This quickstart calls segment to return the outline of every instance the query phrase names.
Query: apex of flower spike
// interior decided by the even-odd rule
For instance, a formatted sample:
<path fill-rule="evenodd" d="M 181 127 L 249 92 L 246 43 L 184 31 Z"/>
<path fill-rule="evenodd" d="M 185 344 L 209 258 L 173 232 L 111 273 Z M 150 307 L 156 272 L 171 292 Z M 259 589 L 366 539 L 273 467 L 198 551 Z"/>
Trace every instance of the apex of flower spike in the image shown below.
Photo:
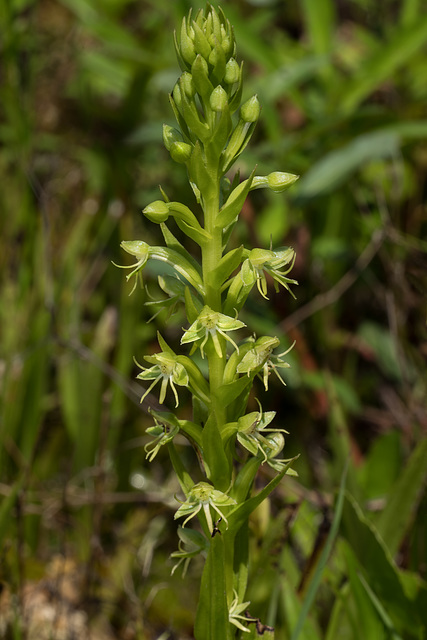
<path fill-rule="evenodd" d="M 183 71 L 190 71 L 198 54 L 209 64 L 209 75 L 215 78 L 214 87 L 223 80 L 226 70 L 226 64 L 235 55 L 236 45 L 232 26 L 221 9 L 217 10 L 208 2 L 205 10 L 199 10 L 193 20 L 192 11 L 183 20 L 179 34 L 175 34 L 175 45 L 178 61 Z"/>

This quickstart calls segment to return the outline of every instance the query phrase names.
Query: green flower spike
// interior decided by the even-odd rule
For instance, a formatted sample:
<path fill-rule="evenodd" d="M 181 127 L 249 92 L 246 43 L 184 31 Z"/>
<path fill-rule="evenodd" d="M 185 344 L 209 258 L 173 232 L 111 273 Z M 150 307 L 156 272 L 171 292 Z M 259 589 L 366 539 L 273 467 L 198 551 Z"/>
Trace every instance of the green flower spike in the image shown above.
<path fill-rule="evenodd" d="M 187 373 L 183 365 L 177 362 L 176 356 L 171 353 L 162 352 L 151 356 L 145 356 L 146 361 L 155 364 L 149 368 L 145 368 L 135 361 L 137 365 L 142 369 L 142 373 L 138 374 L 137 379 L 146 380 L 154 380 L 142 396 L 141 403 L 154 386 L 161 380 L 161 387 L 159 401 L 162 405 L 166 395 L 167 385 L 170 384 L 172 390 L 176 401 L 176 408 L 179 403 L 178 394 L 174 385 L 184 386 L 188 386 L 189 378 Z"/>
<path fill-rule="evenodd" d="M 239 603 L 237 591 L 233 590 L 235 597 L 230 606 L 229 613 L 229 622 L 244 632 L 251 632 L 248 628 L 243 626 L 239 619 L 248 622 L 256 622 L 257 620 L 253 618 L 241 615 L 244 610 L 250 605 L 250 601 Z"/>
<path fill-rule="evenodd" d="M 129 295 L 133 293 L 137 285 L 138 279 L 143 285 L 141 271 L 145 266 L 149 257 L 149 250 L 150 248 L 148 244 L 142 241 L 122 241 L 120 246 L 128 253 L 136 257 L 137 258 L 137 262 L 131 265 L 118 265 L 113 262 L 113 264 L 117 267 L 125 269 L 131 268 L 134 270 L 125 277 L 128 282 L 135 275 L 135 283 Z"/>
<path fill-rule="evenodd" d="M 254 455 L 261 451 L 264 459 L 262 463 L 267 462 L 268 457 L 265 452 L 265 448 L 271 447 L 270 440 L 267 439 L 264 434 L 269 433 L 289 433 L 283 429 L 265 429 L 275 417 L 276 412 L 270 411 L 263 413 L 260 404 L 260 411 L 248 414 L 240 418 L 237 423 L 238 430 L 237 433 L 237 439 L 241 445 Z"/>
<path fill-rule="evenodd" d="M 274 279 L 276 292 L 278 291 L 278 283 L 284 287 L 295 297 L 289 287 L 289 284 L 299 284 L 295 280 L 285 277 L 287 273 L 291 270 L 294 264 L 296 255 L 293 248 L 289 247 L 285 249 L 277 251 L 267 250 L 256 248 L 250 251 L 248 258 L 244 261 L 241 271 L 241 276 L 242 280 L 245 285 L 250 285 L 256 280 L 258 290 L 263 297 L 268 300 L 267 289 L 266 272 Z M 280 271 L 285 265 L 291 265 L 284 271 Z"/>
<path fill-rule="evenodd" d="M 146 458 L 150 462 L 153 460 L 162 446 L 172 441 L 179 431 L 179 426 L 171 426 L 165 423 L 160 423 L 155 417 L 155 426 L 146 429 L 146 433 L 155 439 L 146 445 L 145 444 L 144 450 L 146 453 Z"/>
<path fill-rule="evenodd" d="M 217 332 L 221 335 L 239 351 L 238 346 L 225 332 L 236 330 L 246 326 L 243 322 L 237 320 L 218 312 L 213 311 L 209 306 L 205 305 L 196 320 L 185 332 L 181 340 L 181 344 L 193 342 L 203 339 L 200 348 L 202 357 L 204 357 L 204 348 L 210 335 L 214 344 L 215 350 L 219 357 L 223 357 L 221 346 L 218 339 Z"/>
<path fill-rule="evenodd" d="M 186 500 L 177 511 L 174 516 L 175 519 L 187 516 L 182 526 L 184 527 L 187 522 L 198 514 L 203 509 L 209 530 L 212 535 L 214 528 L 212 517 L 210 509 L 212 508 L 225 522 L 228 529 L 228 523 L 227 519 L 221 511 L 219 507 L 236 505 L 236 501 L 224 493 L 215 489 L 209 484 L 205 482 L 200 482 L 193 486 Z"/>
<path fill-rule="evenodd" d="M 268 377 L 272 369 L 284 386 L 286 386 L 286 384 L 278 372 L 277 368 L 289 368 L 290 365 L 280 359 L 285 355 L 293 348 L 295 341 L 288 350 L 280 354 L 272 356 L 272 352 L 279 344 L 278 338 L 274 337 L 263 336 L 256 341 L 253 346 L 245 355 L 237 367 L 237 373 L 247 373 L 249 377 L 251 372 L 263 369 L 263 379 L 265 390 L 268 391 Z"/>

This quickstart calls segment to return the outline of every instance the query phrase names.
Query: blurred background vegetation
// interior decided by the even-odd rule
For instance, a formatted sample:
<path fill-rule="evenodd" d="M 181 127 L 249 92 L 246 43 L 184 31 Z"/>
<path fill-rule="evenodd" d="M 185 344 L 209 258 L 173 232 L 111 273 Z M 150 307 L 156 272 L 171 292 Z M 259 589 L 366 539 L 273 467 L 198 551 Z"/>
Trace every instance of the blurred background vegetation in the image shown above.
<path fill-rule="evenodd" d="M 118 247 L 123 238 L 159 242 L 157 226 L 145 222 L 139 210 L 159 197 L 159 183 L 172 200 L 194 203 L 182 166 L 173 164 L 162 144 L 162 122 L 174 124 L 167 96 L 179 74 L 171 34 L 191 7 L 204 7 L 205 2 L 181 0 L 7 0 L 0 5 L 0 269 L 1 352 L 0 357 L 0 636 L 5 638 L 190 639 L 201 563 L 194 560 L 183 582 L 179 569 L 170 579 L 170 553 L 177 548 L 174 495 L 179 489 L 163 452 L 150 465 L 144 460 L 145 428 L 153 423 L 135 380 L 134 358 L 156 349 L 157 328 L 174 344 L 186 320 L 180 311 L 170 320 L 146 306 L 141 291 L 129 297 L 130 287 L 112 263 L 129 263 Z M 264 108 L 257 131 L 239 166 L 243 175 L 281 170 L 302 175 L 296 186 L 284 196 L 253 192 L 245 205 L 235 241 L 250 247 L 293 245 L 296 250 L 297 299 L 272 292 L 269 303 L 254 295 L 244 318 L 253 331 L 279 336 L 284 349 L 295 340 L 285 387 L 272 381 L 268 395 L 258 393 L 265 409 L 276 409 L 281 426 L 289 430 L 286 458 L 300 452 L 297 481 L 288 479 L 253 519 L 252 614 L 276 625 L 278 640 L 426 638 L 427 502 L 424 489 L 427 475 L 427 382 L 426 378 L 427 210 L 425 205 L 427 164 L 427 12 L 424 0 L 300 0 L 223 0 L 222 7 L 235 27 L 239 59 L 245 59 L 246 98 L 256 92 Z M 348 460 L 347 487 L 339 530 L 334 508 L 336 492 Z M 148 280 L 149 293 L 156 297 L 156 272 Z M 326 566 L 321 552 L 335 541 Z"/>

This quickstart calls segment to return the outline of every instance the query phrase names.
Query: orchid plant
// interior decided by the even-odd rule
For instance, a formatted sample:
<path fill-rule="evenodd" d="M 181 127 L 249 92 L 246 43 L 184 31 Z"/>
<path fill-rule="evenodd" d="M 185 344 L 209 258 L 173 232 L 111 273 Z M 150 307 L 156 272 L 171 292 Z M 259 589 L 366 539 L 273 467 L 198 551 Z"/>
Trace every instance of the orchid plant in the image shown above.
<path fill-rule="evenodd" d="M 154 260 L 169 264 L 169 269 L 158 280 L 167 298 L 158 304 L 172 311 L 182 302 L 188 322 L 180 342 L 188 354 L 175 352 L 162 336 L 158 335 L 160 352 L 144 357 L 148 366 L 140 365 L 139 379 L 150 382 L 141 400 L 160 382 L 160 403 L 164 404 L 170 389 L 177 410 L 181 388 L 188 389 L 192 397 L 192 420 L 184 420 L 172 411 L 152 411 L 154 425 L 146 431 L 154 438 L 146 448 L 147 457 L 151 462 L 163 446 L 167 448 L 185 498 L 175 513 L 175 519 L 183 519 L 179 531 L 179 550 L 171 555 L 186 566 L 198 552 L 206 556 L 194 632 L 197 640 L 228 640 L 262 632 L 264 638 L 273 636 L 273 630 L 245 612 L 250 605 L 245 599 L 248 577 L 248 519 L 256 507 L 265 500 L 286 474 L 295 474 L 291 467 L 294 460 L 281 458 L 285 430 L 272 426 L 276 412 L 259 410 L 246 413 L 255 376 L 262 377 L 266 391 L 272 370 L 283 381 L 277 369 L 289 367 L 281 355 L 274 354 L 280 343 L 276 337 L 245 335 L 246 326 L 238 317 L 251 290 L 267 299 L 269 279 L 291 292 L 290 285 L 298 283 L 287 277 L 296 257 L 291 246 L 277 249 L 228 247 L 245 200 L 252 189 L 266 188 L 280 193 L 292 185 L 299 176 L 279 171 L 258 177 L 254 171 L 242 182 L 238 171 L 231 177 L 231 169 L 251 138 L 260 113 L 257 95 L 242 103 L 242 65 L 237 62 L 233 29 L 223 12 L 208 3 L 206 9 L 184 18 L 179 34 L 175 34 L 175 47 L 182 74 L 174 86 L 170 100 L 178 128 L 164 125 L 163 141 L 173 160 L 184 165 L 195 197 L 194 211 L 180 202 L 171 202 L 161 189 L 163 199 L 150 204 L 142 211 L 149 221 L 160 225 L 166 246 L 150 246 L 142 241 L 123 241 L 121 247 L 135 258 L 127 279 L 135 278 L 134 290 L 148 262 Z M 178 433 L 186 437 L 197 453 L 204 479 L 196 482 L 200 469 L 187 469 L 173 440 Z M 276 474 L 260 492 L 254 494 L 254 481 L 259 468 L 266 463 Z M 199 247 L 199 257 L 195 257 L 175 236 L 170 228 L 172 222 Z M 197 352 L 207 361 L 208 377 L 202 371 Z M 189 524 L 199 521 L 199 530 Z"/>

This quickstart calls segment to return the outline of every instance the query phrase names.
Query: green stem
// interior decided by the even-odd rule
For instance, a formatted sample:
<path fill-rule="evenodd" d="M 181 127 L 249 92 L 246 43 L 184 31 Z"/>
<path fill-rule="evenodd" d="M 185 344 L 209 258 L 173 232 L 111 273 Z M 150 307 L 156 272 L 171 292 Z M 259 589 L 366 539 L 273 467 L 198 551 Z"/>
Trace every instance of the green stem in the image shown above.
<path fill-rule="evenodd" d="M 211 286 L 212 279 L 211 274 L 218 264 L 222 257 L 222 229 L 214 227 L 219 208 L 219 179 L 204 200 L 205 230 L 210 234 L 212 239 L 202 246 L 202 260 L 203 280 L 205 288 L 205 304 L 215 311 L 222 312 L 221 292 L 218 287 Z M 213 412 L 219 431 L 226 420 L 226 411 L 216 395 L 217 389 L 223 384 L 224 372 L 226 361 L 226 350 L 224 337 L 218 335 L 223 357 L 218 356 L 215 349 L 211 347 L 206 350 L 209 364 L 209 380 Z M 222 447 L 222 442 L 217 444 Z"/>

